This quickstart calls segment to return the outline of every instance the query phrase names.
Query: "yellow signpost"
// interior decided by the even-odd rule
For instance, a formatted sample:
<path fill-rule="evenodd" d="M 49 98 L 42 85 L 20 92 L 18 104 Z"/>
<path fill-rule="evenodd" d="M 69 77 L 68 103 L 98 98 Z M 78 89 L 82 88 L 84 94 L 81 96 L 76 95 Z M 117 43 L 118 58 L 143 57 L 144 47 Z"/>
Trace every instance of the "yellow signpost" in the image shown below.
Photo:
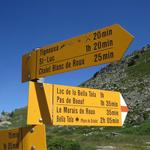
<path fill-rule="evenodd" d="M 46 150 L 46 143 L 45 126 L 42 124 L 59 125 L 64 125 L 97 126 L 122 126 L 125 120 L 128 110 L 126 103 L 119 92 L 101 90 L 67 86 L 29 82 L 28 114 L 27 119 L 27 124 L 32 126 L 16 129 L 0 131 L 0 150 Z M 114 25 L 85 34 L 63 41 L 41 48 L 24 55 L 22 58 L 22 82 L 24 82 L 38 79 L 46 76 L 83 68 L 101 64 L 108 63 L 120 60 L 133 39 L 133 36 L 119 25 Z"/>
<path fill-rule="evenodd" d="M 49 46 L 44 47 L 24 55 L 22 59 L 22 82 L 40 78 L 40 77 L 44 77 L 50 75 L 56 74 L 69 71 L 96 65 L 112 62 L 119 60 L 123 57 L 124 53 L 132 41 L 133 40 L 133 36 L 119 25 L 117 24 L 116 24 L 111 26 L 85 34 L 79 36 L 74 38 L 56 43 Z"/>
<path fill-rule="evenodd" d="M 22 128 L 8 130 L 4 130 L 0 131 L 0 150 L 37 150 L 47 150 L 46 145 L 46 141 L 45 126 L 43 125 L 39 125 L 37 126 L 30 126 Z M 40 136 L 40 140 L 38 140 L 39 138 Z"/>
<path fill-rule="evenodd" d="M 66 86 L 58 85 L 46 84 L 30 82 L 29 87 L 29 91 L 28 112 L 28 116 L 27 123 L 30 124 L 43 124 L 43 123 L 55 125 L 70 125 L 91 126 L 122 126 L 124 122 L 128 109 L 120 93 L 119 92 L 109 91 L 94 89 L 75 87 Z M 40 105 L 40 100 L 43 105 Z M 38 89 L 38 96 L 37 93 L 37 88 Z M 125 112 L 125 115 L 121 114 Z M 43 92 L 45 94 L 43 97 Z"/>

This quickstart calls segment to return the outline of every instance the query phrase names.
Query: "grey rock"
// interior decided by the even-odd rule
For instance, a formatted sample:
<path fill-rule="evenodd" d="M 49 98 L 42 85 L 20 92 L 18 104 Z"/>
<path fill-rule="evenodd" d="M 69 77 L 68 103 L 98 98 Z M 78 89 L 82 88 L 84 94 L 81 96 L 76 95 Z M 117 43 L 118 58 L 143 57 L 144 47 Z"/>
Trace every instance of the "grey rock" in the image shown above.
<path fill-rule="evenodd" d="M 8 121 L 4 121 L 0 123 L 0 127 L 4 127 L 12 124 L 12 123 Z"/>
<path fill-rule="evenodd" d="M 117 148 L 114 146 L 97 146 L 96 150 L 113 150 Z"/>

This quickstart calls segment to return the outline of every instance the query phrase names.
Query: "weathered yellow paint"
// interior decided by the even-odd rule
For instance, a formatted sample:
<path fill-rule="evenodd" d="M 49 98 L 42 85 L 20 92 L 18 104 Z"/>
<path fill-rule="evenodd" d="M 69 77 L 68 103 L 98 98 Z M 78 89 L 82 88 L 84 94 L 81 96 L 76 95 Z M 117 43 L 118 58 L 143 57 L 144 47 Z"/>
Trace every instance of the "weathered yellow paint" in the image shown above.
<path fill-rule="evenodd" d="M 36 64 L 37 66 L 36 59 L 36 51 L 31 51 L 33 52 L 23 55 L 22 60 L 22 82 L 28 81 L 29 80 L 36 79 Z"/>
<path fill-rule="evenodd" d="M 49 95 L 49 98 L 48 96 L 39 96 L 39 100 L 37 96 L 34 96 L 38 93 L 37 92 L 34 88 L 42 85 L 41 83 L 39 83 L 29 82 L 30 87 L 29 91 L 28 112 L 28 124 L 39 124 L 39 118 L 42 118 L 43 122 L 40 123 L 59 125 L 69 125 L 92 126 L 122 126 L 121 119 L 121 114 L 120 93 L 118 92 L 93 89 L 76 87 L 57 85 L 47 84 L 43 84 L 43 85 L 43 89 L 39 89 L 38 94 L 42 95 L 43 91 L 45 92 L 45 95 Z M 45 104 L 40 106 L 39 105 L 38 100 L 39 101 Z M 43 119 L 41 113 L 44 113 L 43 117 Z M 48 118 L 44 116 L 50 115 L 49 116 Z M 35 111 L 32 110 L 35 109 Z"/>
<path fill-rule="evenodd" d="M 33 146 L 34 147 L 38 150 L 46 150 L 46 141 L 45 126 L 43 125 L 40 125 L 36 126 L 31 126 L 20 128 L 8 130 L 4 130 L 0 131 L 0 150 L 31 150 Z M 39 139 L 40 136 L 40 141 Z"/>
<path fill-rule="evenodd" d="M 23 150 L 33 150 L 31 149 L 32 147 L 36 149 L 34 150 L 47 150 L 46 142 L 46 138 L 45 127 L 44 125 L 40 125 L 36 126 L 31 126 L 27 128 L 24 128 L 22 131 L 23 146 Z"/>
<path fill-rule="evenodd" d="M 29 87 L 28 107 L 27 122 L 28 125 L 39 124 L 50 124 L 52 116 L 52 93 L 52 85 L 47 85 L 40 83 L 37 84 L 33 82 L 30 82 Z"/>
<path fill-rule="evenodd" d="M 4 130 L 0 131 L 0 150 L 6 150 L 10 149 L 19 150 L 23 150 L 22 148 L 21 133 L 21 129 L 13 129 L 11 130 Z"/>
<path fill-rule="evenodd" d="M 33 58 L 32 56 L 34 66 L 31 61 L 31 63 L 27 63 L 27 59 L 22 59 L 24 65 L 25 63 L 22 73 L 23 71 L 23 78 L 22 80 L 23 82 L 42 77 L 69 71 L 96 65 L 112 62 L 120 60 L 123 56 L 126 50 L 133 40 L 133 36 L 124 29 L 123 29 L 120 25 L 116 24 L 115 25 L 109 26 L 105 28 L 98 30 L 85 34 L 79 36 L 74 38 L 56 43 L 49 46 L 44 47 L 37 50 Z M 26 76 L 29 74 L 33 75 L 30 79 Z M 27 68 L 33 68 L 28 70 L 30 71 L 26 73 Z M 26 57 L 25 55 L 23 58 Z M 36 61 L 36 66 L 35 64 Z M 32 72 L 33 69 L 33 74 Z"/>

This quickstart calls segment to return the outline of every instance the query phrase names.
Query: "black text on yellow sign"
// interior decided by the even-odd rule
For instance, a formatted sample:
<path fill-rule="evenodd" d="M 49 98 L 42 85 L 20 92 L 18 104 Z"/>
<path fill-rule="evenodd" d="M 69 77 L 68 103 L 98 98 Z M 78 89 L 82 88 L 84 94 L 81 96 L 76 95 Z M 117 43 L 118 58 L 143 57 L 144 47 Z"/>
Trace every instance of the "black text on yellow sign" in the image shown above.
<path fill-rule="evenodd" d="M 53 44 L 49 46 L 44 47 L 32 52 L 27 54 L 23 56 L 22 61 L 22 80 L 23 82 L 35 79 L 46 76 L 60 73 L 78 69 L 92 66 L 106 63 L 113 62 L 119 60 L 123 57 L 124 53 L 132 41 L 133 40 L 133 36 L 125 30 L 120 26 L 120 25 L 116 24 L 111 26 L 85 34 L 79 36 L 74 38 Z"/>
<path fill-rule="evenodd" d="M 92 126 L 123 126 L 122 120 L 121 109 L 121 98 L 120 100 L 121 94 L 118 92 L 108 91 L 93 89 L 66 86 L 49 84 L 46 84 L 30 82 L 29 89 L 28 113 L 27 122 L 29 124 L 39 124 L 64 125 L 69 125 Z"/>
<path fill-rule="evenodd" d="M 45 126 L 43 125 L 39 125 L 37 126 L 31 126 L 20 128 L 15 129 L 5 130 L 0 131 L 0 150 L 33 150 L 37 149 L 42 150 L 47 150 L 46 145 L 46 141 Z M 38 140 L 39 138 L 40 136 L 40 140 Z"/>

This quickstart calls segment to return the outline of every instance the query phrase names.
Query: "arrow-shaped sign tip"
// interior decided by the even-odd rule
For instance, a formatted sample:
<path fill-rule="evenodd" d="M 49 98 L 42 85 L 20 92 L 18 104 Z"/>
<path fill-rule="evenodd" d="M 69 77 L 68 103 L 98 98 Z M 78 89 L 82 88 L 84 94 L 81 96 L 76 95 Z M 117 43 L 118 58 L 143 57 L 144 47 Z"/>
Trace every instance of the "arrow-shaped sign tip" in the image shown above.
<path fill-rule="evenodd" d="M 121 107 L 121 111 L 122 125 L 123 125 L 126 118 L 128 112 L 128 108 L 127 105 L 124 100 L 121 94 L 120 95 L 120 99 Z"/>

